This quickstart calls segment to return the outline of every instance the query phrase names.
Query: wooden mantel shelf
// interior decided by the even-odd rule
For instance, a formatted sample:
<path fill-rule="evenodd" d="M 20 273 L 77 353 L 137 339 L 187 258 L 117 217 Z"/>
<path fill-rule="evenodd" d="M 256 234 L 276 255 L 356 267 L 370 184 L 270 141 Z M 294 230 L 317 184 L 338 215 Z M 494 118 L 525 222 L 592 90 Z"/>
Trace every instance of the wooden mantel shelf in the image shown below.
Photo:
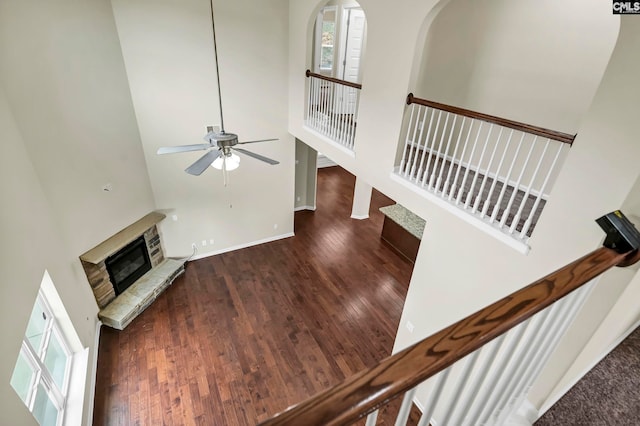
<path fill-rule="evenodd" d="M 80 260 L 96 265 L 100 263 L 145 233 L 149 229 L 161 221 L 167 216 L 158 212 L 151 212 L 136 222 L 125 228 L 98 245 L 80 256 Z"/>

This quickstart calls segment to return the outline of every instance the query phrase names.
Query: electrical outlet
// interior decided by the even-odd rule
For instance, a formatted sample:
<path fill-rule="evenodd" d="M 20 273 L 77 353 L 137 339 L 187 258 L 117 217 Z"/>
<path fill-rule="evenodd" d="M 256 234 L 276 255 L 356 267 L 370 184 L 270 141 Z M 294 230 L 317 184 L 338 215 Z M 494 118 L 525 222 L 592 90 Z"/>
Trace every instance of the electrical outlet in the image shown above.
<path fill-rule="evenodd" d="M 406 326 L 406 327 L 410 333 L 412 333 L 414 329 L 414 325 L 409 321 L 407 321 Z"/>
<path fill-rule="evenodd" d="M 298 203 L 301 199 L 301 198 L 299 195 L 297 198 L 296 196 L 296 201 L 298 201 Z"/>
<path fill-rule="evenodd" d="M 274 230 L 277 230 L 278 228 L 278 224 L 274 224 L 273 226 Z"/>
<path fill-rule="evenodd" d="M 202 245 L 203 247 L 207 245 L 207 241 L 206 240 L 202 240 Z"/>
<path fill-rule="evenodd" d="M 174 221 L 178 221 L 178 216 L 174 214 L 173 216 L 172 214 L 172 220 Z"/>
<path fill-rule="evenodd" d="M 210 239 L 209 242 L 210 245 L 214 245 L 214 239 Z"/>

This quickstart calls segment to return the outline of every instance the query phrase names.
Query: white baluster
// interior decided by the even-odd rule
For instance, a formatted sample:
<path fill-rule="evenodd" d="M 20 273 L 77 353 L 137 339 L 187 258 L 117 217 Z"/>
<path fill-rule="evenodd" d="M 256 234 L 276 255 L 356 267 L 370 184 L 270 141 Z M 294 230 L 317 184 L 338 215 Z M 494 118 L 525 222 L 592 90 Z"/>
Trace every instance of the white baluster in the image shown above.
<path fill-rule="evenodd" d="M 530 363 L 533 357 L 539 348 L 544 336 L 544 331 L 554 320 L 557 316 L 558 311 L 562 302 L 558 302 L 536 315 L 540 319 L 532 334 L 523 345 L 523 349 L 520 356 L 515 360 L 514 369 L 511 373 L 506 376 L 509 378 L 507 385 L 502 392 L 498 392 L 499 398 L 494 408 L 490 413 L 492 415 L 498 414 L 503 411 L 506 405 L 512 397 L 516 385 L 524 370 Z"/>
<path fill-rule="evenodd" d="M 337 106 L 337 122 L 336 139 L 339 144 L 346 146 L 343 136 L 344 112 L 345 96 L 345 86 L 341 85 L 337 85 L 337 89 L 339 93 L 337 99 L 338 99 Z"/>
<path fill-rule="evenodd" d="M 409 173 L 412 172 L 413 164 L 413 160 L 414 156 L 417 156 L 416 142 L 416 138 L 418 134 L 419 127 L 423 127 L 427 112 L 428 112 L 428 108 L 424 108 L 421 106 L 419 106 L 416 121 L 414 124 L 414 130 L 413 135 L 411 139 L 411 144 L 408 157 L 407 166 L 405 169 L 405 177 L 409 176 Z M 421 124 L 420 116 L 423 110 L 424 112 L 424 117 Z"/>
<path fill-rule="evenodd" d="M 321 81 L 314 77 L 315 83 L 315 87 L 314 89 L 316 98 L 315 103 L 315 117 L 314 128 L 319 131 L 322 109 L 322 94 Z"/>
<path fill-rule="evenodd" d="M 548 170 L 547 174 L 541 187 L 539 191 L 538 195 L 526 220 L 520 235 L 526 236 L 529 229 L 531 225 L 536 211 L 542 198 L 550 177 L 554 170 L 558 159 L 564 145 L 565 144 L 559 143 L 559 146 L 553 161 L 551 165 Z"/>
<path fill-rule="evenodd" d="M 341 120 L 341 143 L 348 148 L 352 149 L 351 141 L 347 138 L 350 119 L 349 108 L 349 104 L 351 97 L 351 90 L 353 89 L 347 86 L 343 86 L 342 89 L 343 99 L 342 97 Z"/>
<path fill-rule="evenodd" d="M 376 424 L 379 411 L 380 410 L 375 410 L 374 412 L 370 413 L 367 417 L 366 421 L 365 426 L 375 426 Z"/>
<path fill-rule="evenodd" d="M 427 114 L 429 108 L 427 107 L 423 118 L 421 124 L 420 132 L 417 141 L 418 142 L 414 141 L 413 148 L 415 150 L 415 154 L 411 169 L 409 178 L 412 179 L 414 178 L 414 174 L 418 165 L 418 156 L 420 152 L 420 146 L 422 142 L 423 138 L 424 127 L 426 122 Z M 430 120 L 426 137 L 424 140 L 424 146 L 422 150 L 420 166 L 417 170 L 417 174 L 415 177 L 417 181 L 421 172 L 422 162 L 424 158 L 432 127 L 434 117 L 435 113 L 435 110 L 431 109 L 432 112 Z"/>
<path fill-rule="evenodd" d="M 359 89 L 355 89 L 356 97 L 356 101 L 354 105 L 354 110 L 352 128 L 352 135 L 350 145 L 353 150 L 354 147 L 355 136 L 357 120 L 359 113 L 359 101 L 360 91 Z"/>
<path fill-rule="evenodd" d="M 329 131 L 331 124 L 330 107 L 332 94 L 331 89 L 331 84 L 325 81 L 324 88 L 325 92 L 323 110 L 324 114 L 323 121 L 323 134 L 328 137 L 329 135 Z"/>
<path fill-rule="evenodd" d="M 473 194 L 478 177 L 482 171 L 482 164 L 491 135 L 493 128 L 494 124 L 492 123 L 490 127 L 481 152 L 480 158 L 476 167 L 476 171 L 473 178 L 471 186 L 466 198 L 464 206 L 465 209 L 469 207 L 470 201 L 473 197 Z M 471 164 L 470 162 L 469 168 L 471 168 Z"/>
<path fill-rule="evenodd" d="M 337 98 L 337 92 L 338 84 L 331 82 L 330 84 L 332 97 L 331 98 L 330 109 L 331 125 L 329 129 L 329 135 L 330 139 L 336 141 L 337 116 L 336 111 L 336 105 L 338 101 Z"/>
<path fill-rule="evenodd" d="M 464 190 L 469 171 L 471 168 L 473 159 L 481 131 L 482 129 L 483 123 L 481 120 L 479 125 L 475 139 L 464 175 L 456 201 L 456 206 L 460 203 Z M 464 158 L 460 158 L 461 164 L 462 164 Z"/>
<path fill-rule="evenodd" d="M 409 417 L 412 405 L 413 399 L 417 388 L 413 388 L 405 393 L 398 414 L 396 418 L 395 426 L 402 426 L 406 425 L 406 423 Z"/>
<path fill-rule="evenodd" d="M 424 170 L 424 174 L 422 177 L 422 186 L 424 186 L 427 181 L 427 177 L 429 173 L 431 162 L 431 158 L 433 155 L 433 151 L 435 151 L 436 145 L 436 136 L 438 133 L 438 129 L 440 129 L 440 120 L 442 117 L 442 111 L 438 111 L 438 121 L 436 125 L 435 131 L 433 133 L 433 139 L 432 137 L 433 142 L 431 147 L 429 150 L 429 158 L 427 161 L 427 165 Z"/>
<path fill-rule="evenodd" d="M 593 287 L 596 280 L 593 280 L 573 293 L 566 296 L 564 305 L 559 312 L 557 317 L 553 324 L 550 324 L 550 330 L 546 330 L 545 335 L 545 339 L 540 346 L 541 349 L 531 364 L 528 365 L 526 371 L 522 376 L 514 392 L 514 399 L 517 400 L 527 392 L 537 377 L 551 355 L 556 348 L 560 339 L 566 331 L 569 325 L 573 320 Z M 506 420 L 511 412 L 519 407 L 513 407 L 514 410 L 505 410 L 505 414 L 501 420 Z"/>
<path fill-rule="evenodd" d="M 530 319 L 516 328 L 509 332 L 507 348 L 501 357 L 500 361 L 493 374 L 489 383 L 485 388 L 482 398 L 467 417 L 471 420 L 471 425 L 481 425 L 485 424 L 485 419 L 492 414 L 498 401 L 499 396 L 507 385 L 511 375 L 517 366 L 515 359 L 517 354 L 522 353 L 521 344 L 526 333 L 529 329 L 534 327 L 540 319 L 539 316 L 536 320 Z"/>
<path fill-rule="evenodd" d="M 345 145 L 351 149 L 354 149 L 350 139 L 348 138 L 348 134 L 349 128 L 351 124 L 352 117 L 350 113 L 350 100 L 352 96 L 351 93 L 354 89 L 349 87 L 345 87 L 346 97 L 346 101 L 344 106 L 343 129 L 343 138 Z"/>
<path fill-rule="evenodd" d="M 500 178 L 500 174 L 505 159 L 511 143 L 514 131 L 515 130 L 511 129 L 507 142 L 503 150 L 502 154 L 496 173 L 496 175 L 492 182 L 487 198 L 487 203 L 486 201 L 484 205 L 480 217 L 483 218 L 486 214 L 490 205 L 490 201 L 496 186 Z"/>
<path fill-rule="evenodd" d="M 445 182 L 443 188 L 442 192 L 443 196 L 449 194 L 448 198 L 451 199 L 451 195 L 448 191 L 451 177 L 455 163 L 461 137 L 464 132 L 464 128 L 467 118 L 463 116 L 463 118 L 454 149 L 454 151 L 451 157 L 451 161 Z"/>
<path fill-rule="evenodd" d="M 540 169 L 544 158 L 550 144 L 550 139 L 547 139 L 542 155 L 540 156 L 537 164 L 535 168 L 529 184 L 524 194 L 521 202 L 513 221 L 509 230 L 512 235 L 515 230 L 520 219 L 529 196 L 533 185 Z M 525 238 L 525 235 L 521 233 L 521 238 Z"/>
<path fill-rule="evenodd" d="M 307 108 L 306 121 L 308 122 L 311 116 L 312 108 L 312 80 L 310 77 L 308 80 L 307 102 Z"/>
<path fill-rule="evenodd" d="M 469 387 L 469 391 L 460 408 L 451 419 L 450 424 L 455 425 L 466 424 L 466 414 L 469 413 L 490 371 L 493 364 L 496 360 L 497 354 L 507 340 L 506 338 L 508 333 L 504 333 L 492 342 L 482 347 L 479 351 L 483 351 L 490 345 L 492 345 L 491 349 L 484 361 L 472 383 Z M 485 393 L 489 393 L 493 390 L 488 387 L 484 389 Z"/>
<path fill-rule="evenodd" d="M 442 146 L 444 141 L 446 129 L 448 124 L 450 114 L 447 112 L 444 125 L 441 131 L 441 135 L 440 142 L 438 146 L 437 150 L 434 155 L 434 165 L 432 170 L 430 166 L 431 159 L 431 155 L 430 155 L 425 171 L 425 175 L 423 178 L 423 187 L 426 180 L 427 171 L 431 169 L 432 171 L 429 177 L 428 183 L 428 187 L 432 189 L 434 182 L 436 173 L 439 159 L 443 164 L 446 158 L 442 154 Z M 435 147 L 435 140 L 434 141 L 434 149 Z M 433 137 L 435 138 L 435 133 Z"/>
<path fill-rule="evenodd" d="M 418 168 L 418 172 L 416 176 L 416 185 L 421 178 L 422 174 L 422 166 L 424 163 L 424 157 L 427 151 L 427 145 L 431 136 L 431 130 L 433 127 L 433 119 L 436 114 L 436 110 L 432 108 L 426 108 L 431 110 L 431 117 L 429 120 L 429 127 L 427 130 L 427 135 L 424 139 L 424 148 L 420 157 L 420 162 Z M 426 112 L 422 121 L 422 125 L 424 128 L 424 124 L 427 120 L 427 115 Z M 422 129 L 420 132 L 420 142 L 422 139 Z"/>
<path fill-rule="evenodd" d="M 465 362 L 465 365 L 451 395 L 451 398 L 448 405 L 445 409 L 441 421 L 442 425 L 454 425 L 454 423 L 450 422 L 450 417 L 455 413 L 455 409 L 461 397 L 467 383 L 471 376 L 480 354 L 480 350 L 476 350 Z"/>
<path fill-rule="evenodd" d="M 483 193 L 487 180 L 489 177 L 497 149 L 500 143 L 504 127 L 500 127 L 500 130 L 497 138 L 493 146 L 493 148 L 488 165 L 487 166 L 478 194 L 476 198 L 471 212 L 475 214 L 483 197 Z M 490 203 L 490 199 L 488 196 L 485 201 L 485 205 Z M 497 172 L 496 177 L 497 179 Z"/>
<path fill-rule="evenodd" d="M 424 409 L 417 426 L 427 426 L 429 425 L 437 404 L 444 388 L 446 384 L 448 377 L 451 371 L 452 367 L 450 366 L 436 376 L 436 381 L 432 390 L 425 404 Z"/>
<path fill-rule="evenodd" d="M 314 85 L 313 78 L 309 77 L 309 84 L 308 101 L 309 105 L 307 119 L 306 121 L 308 125 L 309 124 L 311 123 L 313 115 L 313 110 L 314 106 L 313 101 L 313 93 Z"/>
<path fill-rule="evenodd" d="M 321 127 L 322 118 L 323 110 L 324 104 L 323 106 L 324 99 L 323 92 L 322 83 L 319 79 L 316 84 L 317 84 L 317 99 L 316 106 L 317 104 L 316 111 L 316 124 L 315 129 L 320 131 Z"/>
<path fill-rule="evenodd" d="M 410 139 L 411 127 L 413 123 L 415 110 L 416 109 L 415 104 L 411 104 L 411 112 L 410 117 L 407 128 L 407 133 L 405 138 L 405 142 L 401 159 L 400 167 L 397 174 L 403 173 L 406 162 L 407 149 L 409 145 Z"/>
<path fill-rule="evenodd" d="M 498 199 L 494 208 L 489 222 L 492 223 L 496 220 L 502 201 L 510 182 L 512 173 L 520 152 L 526 134 L 522 132 L 522 135 L 516 150 L 513 157 L 508 171 L 505 177 Z"/>
<path fill-rule="evenodd" d="M 447 143 L 445 149 L 444 153 L 442 153 L 442 158 L 441 165 L 437 180 L 435 186 L 436 193 L 441 186 L 442 182 L 443 172 L 446 167 L 448 161 L 447 158 L 449 152 L 450 146 L 455 128 L 456 120 L 457 122 L 458 115 L 454 114 L 452 124 L 449 131 L 449 135 Z M 443 187 L 441 194 L 444 195 L 447 189 Z"/>
<path fill-rule="evenodd" d="M 324 81 L 319 81 L 319 106 L 320 104 L 319 110 L 319 114 L 318 131 L 324 134 L 324 130 L 326 119 L 326 102 L 327 96 Z"/>
<path fill-rule="evenodd" d="M 428 150 L 430 159 L 433 146 L 429 147 L 430 142 L 434 141 L 435 135 L 439 126 L 442 114 L 442 110 L 438 110 L 438 117 L 434 132 L 432 134 L 432 122 L 430 122 L 429 129 L 425 142 L 424 149 L 422 153 L 419 170 L 418 176 L 416 178 L 416 184 L 420 179 L 422 187 L 424 184 L 424 176 L 426 175 L 428 167 L 424 171 L 423 175 L 423 170 L 424 160 Z"/>
<path fill-rule="evenodd" d="M 340 145 L 346 146 L 344 142 L 341 137 L 341 130 L 343 121 L 343 115 L 342 113 L 344 105 L 344 90 L 345 86 L 341 85 L 336 85 L 337 96 L 336 103 L 336 140 Z"/>
<path fill-rule="evenodd" d="M 532 142 L 527 156 L 525 162 L 520 171 L 518 179 L 514 187 L 510 198 L 507 207 L 503 213 L 500 223 L 500 228 L 504 227 L 506 221 L 510 212 L 513 202 L 516 196 L 525 171 L 527 167 L 529 162 L 537 140 L 537 135 Z"/>
<path fill-rule="evenodd" d="M 455 196 L 457 187 L 456 187 L 458 179 L 460 172 L 463 167 L 463 159 L 464 159 L 468 144 L 475 121 L 471 118 L 469 129 L 464 143 L 462 152 L 460 158 L 458 159 L 454 157 L 452 160 L 452 168 L 457 159 L 457 165 L 458 165 L 454 179 L 448 199 L 450 202 Z"/>

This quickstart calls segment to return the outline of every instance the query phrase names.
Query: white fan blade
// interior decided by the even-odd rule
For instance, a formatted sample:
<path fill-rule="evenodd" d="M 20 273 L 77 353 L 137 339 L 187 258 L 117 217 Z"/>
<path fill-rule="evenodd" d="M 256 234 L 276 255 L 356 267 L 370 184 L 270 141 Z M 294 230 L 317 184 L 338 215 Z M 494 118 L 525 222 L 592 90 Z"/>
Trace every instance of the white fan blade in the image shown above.
<path fill-rule="evenodd" d="M 220 150 L 214 151 L 213 150 L 208 152 L 203 156 L 186 169 L 185 168 L 185 172 L 195 176 L 199 176 L 212 164 L 215 159 L 217 159 L 220 154 Z"/>
<path fill-rule="evenodd" d="M 273 139 L 265 139 L 259 140 L 247 141 L 237 143 L 239 144 L 243 144 L 256 143 L 260 142 L 275 141 L 280 140 L 276 138 L 271 138 Z"/>
<path fill-rule="evenodd" d="M 168 147 L 162 147 L 158 149 L 157 154 L 169 154 L 176 153 L 193 151 L 204 150 L 211 148 L 211 144 L 196 144 L 192 145 L 187 145 Z"/>
<path fill-rule="evenodd" d="M 233 149 L 242 153 L 246 155 L 254 158 L 267 163 L 271 165 L 275 165 L 279 164 L 279 162 L 275 160 L 269 158 L 252 152 L 241 148 L 233 148 Z"/>

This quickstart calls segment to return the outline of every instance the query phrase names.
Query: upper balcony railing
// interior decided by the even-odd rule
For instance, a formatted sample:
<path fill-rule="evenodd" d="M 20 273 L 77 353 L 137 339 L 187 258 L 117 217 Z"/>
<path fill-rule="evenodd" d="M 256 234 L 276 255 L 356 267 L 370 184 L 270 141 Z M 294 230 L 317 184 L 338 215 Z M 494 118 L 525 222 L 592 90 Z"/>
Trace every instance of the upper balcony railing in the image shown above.
<path fill-rule="evenodd" d="M 349 150 L 353 152 L 355 136 L 361 85 L 354 83 L 313 73 L 308 69 L 305 74 L 309 78 L 307 107 L 307 111 L 305 125 Z"/>
<path fill-rule="evenodd" d="M 399 167 L 395 169 L 395 174 L 420 189 L 445 201 L 519 241 L 525 243 L 531 235 L 548 197 L 550 189 L 565 155 L 573 142 L 575 136 L 468 110 L 417 98 L 410 94 L 406 103 L 411 106 L 405 130 L 406 135 Z"/>
<path fill-rule="evenodd" d="M 341 383 L 267 420 L 262 426 L 307 425 L 348 425 L 368 415 L 366 426 L 376 425 L 377 411 L 394 398 L 404 395 L 395 424 L 405 425 L 417 387 L 425 394 L 422 399 L 422 415 L 417 425 L 467 426 L 486 425 L 504 425 L 513 416 L 584 301 L 595 278 L 614 266 L 628 266 L 640 260 L 640 234 L 621 212 L 616 211 L 597 220 L 608 235 L 602 247 L 384 360 L 377 365 L 352 376 Z"/>

